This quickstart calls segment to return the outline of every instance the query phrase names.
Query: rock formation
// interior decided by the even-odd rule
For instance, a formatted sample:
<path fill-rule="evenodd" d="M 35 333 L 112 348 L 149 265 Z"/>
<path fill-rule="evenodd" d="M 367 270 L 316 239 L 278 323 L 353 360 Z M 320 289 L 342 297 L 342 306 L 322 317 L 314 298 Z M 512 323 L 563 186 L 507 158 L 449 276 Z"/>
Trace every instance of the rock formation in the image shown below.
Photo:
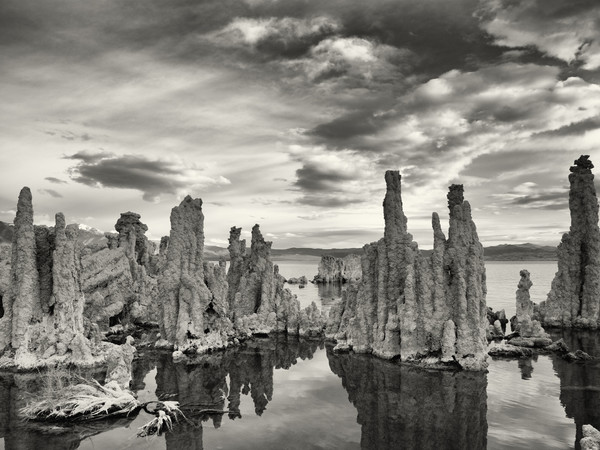
<path fill-rule="evenodd" d="M 15 349 L 14 364 L 19 368 L 26 369 L 44 365 L 48 362 L 72 362 L 78 364 L 89 364 L 95 362 L 90 341 L 84 336 L 83 316 L 84 298 L 80 283 L 79 247 L 77 240 L 78 229 L 76 225 L 66 226 L 63 213 L 56 214 L 56 224 L 54 228 L 34 227 L 32 200 L 30 188 L 23 188 L 18 201 L 12 249 L 11 274 L 7 297 L 3 301 L 5 313 L 0 322 L 0 347 L 5 350 L 5 358 Z"/>
<path fill-rule="evenodd" d="M 588 424 L 582 426 L 583 437 L 580 441 L 580 445 L 582 450 L 600 450 L 600 431 Z"/>
<path fill-rule="evenodd" d="M 11 264 L 10 283 L 7 294 L 3 301 L 4 315 L 0 321 L 0 349 L 4 349 L 10 345 L 15 349 L 20 347 L 24 340 L 26 332 L 30 323 L 41 320 L 42 313 L 40 300 L 39 281 L 39 274 L 37 269 L 36 250 L 36 242 L 33 223 L 33 212 L 31 191 L 28 187 L 24 187 L 19 194 L 16 216 L 14 222 L 14 229 Z"/>
<path fill-rule="evenodd" d="M 321 257 L 318 268 L 318 274 L 314 277 L 313 282 L 318 283 L 328 283 L 335 282 L 342 283 L 359 281 L 362 275 L 361 268 L 360 255 L 351 254 L 340 259 L 330 255 L 325 255 Z"/>
<path fill-rule="evenodd" d="M 598 226 L 598 204 L 592 171 L 593 165 L 588 155 L 582 155 L 570 169 L 569 180 L 570 184 L 569 199 L 569 206 L 571 217 L 570 231 L 564 234 L 558 248 L 558 269 L 546 301 L 540 304 L 537 313 L 545 327 L 553 327 L 597 329 L 600 324 L 600 230 Z"/>
<path fill-rule="evenodd" d="M 202 352 L 210 348 L 224 347 L 228 345 L 228 337 L 232 332 L 232 325 L 228 318 L 228 305 L 226 301 L 225 272 L 224 264 L 214 267 L 207 265 L 203 260 L 204 239 L 202 201 L 188 196 L 179 205 L 171 210 L 171 229 L 167 248 L 165 265 L 158 278 L 158 288 L 161 305 L 161 314 L 160 327 L 162 340 L 158 345 L 170 345 L 181 351 L 193 351 Z"/>
<path fill-rule="evenodd" d="M 530 298 L 529 290 L 533 284 L 530 278 L 530 273 L 526 270 L 520 270 L 520 279 L 516 293 L 516 316 L 510 321 L 513 327 L 513 331 L 518 333 L 519 337 L 508 340 L 510 344 L 514 345 L 530 347 L 544 347 L 551 344 L 552 342 L 549 336 L 544 330 L 538 320 L 532 319 L 534 307 L 533 303 Z"/>
<path fill-rule="evenodd" d="M 385 175 L 387 190 L 383 204 L 385 224 L 384 237 L 377 242 L 365 246 L 362 258 L 362 279 L 358 287 L 348 286 L 343 304 L 331 310 L 326 335 L 338 341 L 337 350 L 351 349 L 358 353 L 371 352 L 386 359 L 400 356 L 402 360 L 409 361 L 435 356 L 443 363 L 456 363 L 464 369 L 479 370 L 486 368 L 486 291 L 483 247 L 479 242 L 469 203 L 463 200 L 463 186 L 451 185 L 448 195 L 450 221 L 449 236 L 447 240 L 442 232 L 438 215 L 433 213 L 434 249 L 430 256 L 420 254 L 416 243 L 407 231 L 407 220 L 402 209 L 400 174 L 396 171 L 388 171 Z"/>
<path fill-rule="evenodd" d="M 229 240 L 230 266 L 227 276 L 230 316 L 237 330 L 246 334 L 268 334 L 276 330 L 302 336 L 320 335 L 325 325 L 325 320 L 314 303 L 302 311 L 299 301 L 288 289 L 284 288 L 285 279 L 279 274 L 278 266 L 273 264 L 270 252 L 272 243 L 265 241 L 259 229 L 259 225 L 255 225 L 252 230 L 250 253 L 246 253 L 245 240 L 240 240 L 241 228 L 231 227 Z"/>
<path fill-rule="evenodd" d="M 155 247 L 146 237 L 147 226 L 140 221 L 140 215 L 132 212 L 122 213 L 115 226 L 118 234 L 105 233 L 107 241 L 105 246 L 97 248 L 84 248 L 82 255 L 82 287 L 86 297 L 85 317 L 92 323 L 98 324 L 101 329 L 105 330 L 116 324 L 141 324 L 158 323 L 157 285 L 156 276 L 159 256 L 154 255 Z"/>

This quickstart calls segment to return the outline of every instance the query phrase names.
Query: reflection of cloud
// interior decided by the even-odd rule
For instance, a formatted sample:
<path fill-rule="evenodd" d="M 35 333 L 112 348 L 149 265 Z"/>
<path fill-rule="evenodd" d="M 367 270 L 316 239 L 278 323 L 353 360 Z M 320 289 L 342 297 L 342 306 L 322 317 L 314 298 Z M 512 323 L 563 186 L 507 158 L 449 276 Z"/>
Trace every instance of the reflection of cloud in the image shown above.
<path fill-rule="evenodd" d="M 229 184 L 229 180 L 223 177 L 211 177 L 202 174 L 202 169 L 188 166 L 180 161 L 172 160 L 151 159 L 141 155 L 116 155 L 105 152 L 80 152 L 63 158 L 79 161 L 70 170 L 71 179 L 79 183 L 94 187 L 105 187 L 135 189 L 143 192 L 145 201 L 153 201 L 159 198 L 161 194 L 180 194 L 202 186 Z"/>

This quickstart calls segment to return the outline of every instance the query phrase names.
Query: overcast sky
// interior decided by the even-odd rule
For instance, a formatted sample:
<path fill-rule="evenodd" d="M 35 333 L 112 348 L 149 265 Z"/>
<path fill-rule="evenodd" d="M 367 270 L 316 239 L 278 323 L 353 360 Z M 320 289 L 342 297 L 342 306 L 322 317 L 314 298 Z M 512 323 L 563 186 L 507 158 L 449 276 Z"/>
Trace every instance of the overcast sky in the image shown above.
<path fill-rule="evenodd" d="M 256 222 L 275 247 L 355 247 L 380 238 L 383 230 L 382 204 L 385 169 L 401 170 L 407 227 L 423 249 L 431 246 L 431 211 L 447 218 L 446 191 L 450 183 L 463 183 L 483 245 L 530 242 L 556 245 L 568 227 L 568 167 L 583 153 L 600 165 L 600 5 L 597 0 L 235 0 L 91 0 L 3 0 L 0 6 L 0 220 L 12 222 L 19 189 L 26 185 L 32 189 L 36 224 L 52 224 L 55 211 L 64 212 L 68 220 L 111 231 L 121 211 L 140 212 L 153 240 L 169 233 L 169 211 L 187 194 L 204 199 L 206 244 L 225 245 L 231 225 L 242 226 L 246 234 Z"/>

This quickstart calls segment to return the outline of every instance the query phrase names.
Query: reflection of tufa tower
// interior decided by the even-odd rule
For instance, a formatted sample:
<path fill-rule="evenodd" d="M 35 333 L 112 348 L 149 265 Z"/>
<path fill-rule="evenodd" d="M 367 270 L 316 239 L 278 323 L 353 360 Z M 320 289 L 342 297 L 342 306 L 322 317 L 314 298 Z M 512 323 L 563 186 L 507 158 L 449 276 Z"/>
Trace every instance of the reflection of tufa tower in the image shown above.
<path fill-rule="evenodd" d="M 342 383 L 358 412 L 357 421 L 362 427 L 361 448 L 366 450 L 376 448 L 381 450 L 402 448 L 413 449 L 486 449 L 487 429 L 487 380 L 485 372 L 473 372 L 426 371 L 404 365 L 397 365 L 366 355 L 335 354 L 328 349 L 327 354 L 331 370 L 342 379 Z"/>
<path fill-rule="evenodd" d="M 598 226 L 598 204 L 592 171 L 593 165 L 588 155 L 582 155 L 570 169 L 569 180 L 570 184 L 569 199 L 569 206 L 571 217 L 570 231 L 564 234 L 558 248 L 558 269 L 546 301 L 540 304 L 539 311 L 544 326 L 553 327 L 597 329 L 600 323 L 600 230 Z"/>
<path fill-rule="evenodd" d="M 248 341 L 243 348 L 237 347 L 221 352 L 199 356 L 194 364 L 174 363 L 170 354 L 161 354 L 157 363 L 157 387 L 156 394 L 159 399 L 178 400 L 187 418 L 197 424 L 211 420 L 216 429 L 222 425 L 224 414 L 208 414 L 202 410 L 228 411 L 227 416 L 232 420 L 242 418 L 240 407 L 243 395 L 249 395 L 253 403 L 255 413 L 259 416 L 263 414 L 273 397 L 273 373 L 275 368 L 290 368 L 299 359 L 311 358 L 319 346 L 319 342 L 299 340 L 281 335 L 277 335 L 267 340 Z M 184 421 L 174 424 L 174 432 L 166 434 L 167 449 L 203 449 L 202 426 L 192 426 Z"/>

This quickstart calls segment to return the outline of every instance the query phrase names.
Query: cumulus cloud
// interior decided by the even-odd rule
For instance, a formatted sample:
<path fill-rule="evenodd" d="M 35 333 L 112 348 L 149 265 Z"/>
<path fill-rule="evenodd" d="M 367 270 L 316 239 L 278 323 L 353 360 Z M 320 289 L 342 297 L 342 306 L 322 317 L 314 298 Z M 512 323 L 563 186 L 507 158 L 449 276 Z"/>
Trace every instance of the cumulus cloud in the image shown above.
<path fill-rule="evenodd" d="M 326 146 L 337 148 L 341 145 L 377 153 L 380 162 L 385 166 L 400 166 L 405 168 L 405 183 L 415 185 L 446 184 L 456 179 L 471 162 L 481 155 L 507 151 L 512 148 L 553 150 L 564 149 L 564 143 L 543 135 L 554 130 L 565 132 L 570 124 L 581 123 L 593 131 L 596 118 L 600 113 L 600 86 L 573 77 L 562 81 L 558 79 L 559 68 L 530 64 L 506 63 L 470 72 L 450 71 L 425 83 L 408 93 L 399 97 L 390 110 L 380 115 L 373 115 L 360 123 L 360 115 L 347 115 L 316 127 L 307 134 L 317 136 Z M 587 150 L 594 140 L 594 135 L 583 135 L 579 133 L 578 140 L 569 139 L 569 148 L 574 152 Z M 354 122 L 360 124 L 352 131 Z"/>
<path fill-rule="evenodd" d="M 237 17 L 221 30 L 209 34 L 208 38 L 218 44 L 228 46 L 247 46 L 256 51 L 275 56 L 292 58 L 300 56 L 326 36 L 333 34 L 339 29 L 339 23 L 328 17 L 321 16 L 309 18 L 297 18 L 287 17 L 279 18 L 275 17 L 263 18 Z"/>
<path fill-rule="evenodd" d="M 332 80 L 339 84 L 336 89 L 356 89 L 367 85 L 390 84 L 403 84 L 402 72 L 407 72 L 417 58 L 411 51 L 376 42 L 368 38 L 352 36 L 348 37 L 338 36 L 332 36 L 321 41 L 310 50 L 305 57 L 285 62 L 285 65 L 289 70 L 303 74 L 309 81 L 319 83 Z"/>
<path fill-rule="evenodd" d="M 495 37 L 498 45 L 513 47 L 535 46 L 542 52 L 571 64 L 581 65 L 583 69 L 592 70 L 600 68 L 600 27 L 597 9 L 598 3 L 594 0 L 585 0 L 574 2 L 565 2 L 561 0 L 483 0 L 480 13 L 484 28 Z"/>
<path fill-rule="evenodd" d="M 140 155 L 120 155 L 104 152 L 95 152 L 83 151 L 63 158 L 78 161 L 76 165 L 69 169 L 71 180 L 93 187 L 103 187 L 129 189 L 142 191 L 144 200 L 149 201 L 157 201 L 162 194 L 172 194 L 179 195 L 210 186 L 229 184 L 229 180 L 221 176 L 211 177 L 203 173 L 203 169 L 189 165 L 178 159 L 153 159 Z"/>

